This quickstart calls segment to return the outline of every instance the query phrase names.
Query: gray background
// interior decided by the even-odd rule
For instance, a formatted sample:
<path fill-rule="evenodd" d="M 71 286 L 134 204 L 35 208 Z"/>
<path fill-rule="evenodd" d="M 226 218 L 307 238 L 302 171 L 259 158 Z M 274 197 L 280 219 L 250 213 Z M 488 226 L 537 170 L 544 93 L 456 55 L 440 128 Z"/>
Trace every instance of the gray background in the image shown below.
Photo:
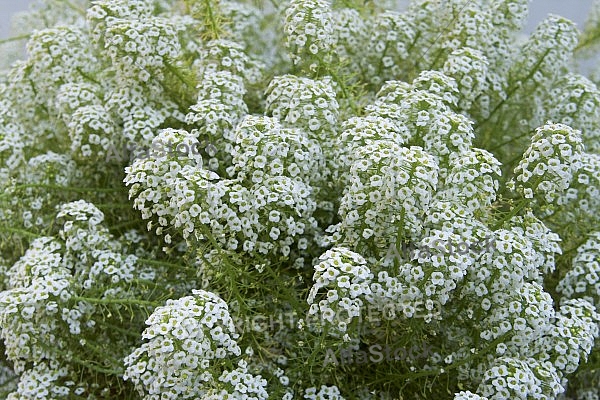
<path fill-rule="evenodd" d="M 10 19 L 13 14 L 20 11 L 26 11 L 31 3 L 34 1 L 31 0 L 0 0 L 0 39 L 4 39 L 10 36 Z"/>
<path fill-rule="evenodd" d="M 559 14 L 572 20 L 581 28 L 593 0 L 531 0 L 530 16 L 527 31 L 531 31 L 539 21 L 541 21 L 547 14 L 552 13 Z M 10 25 L 10 17 L 15 12 L 27 10 L 32 0 L 0 0 L 0 40 L 9 37 Z"/>

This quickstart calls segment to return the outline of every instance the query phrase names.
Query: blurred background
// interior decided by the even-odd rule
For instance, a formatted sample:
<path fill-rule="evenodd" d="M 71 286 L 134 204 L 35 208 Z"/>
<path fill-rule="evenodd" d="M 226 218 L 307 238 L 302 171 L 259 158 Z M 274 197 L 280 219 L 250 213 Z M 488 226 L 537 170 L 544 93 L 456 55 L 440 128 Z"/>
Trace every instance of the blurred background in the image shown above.
<path fill-rule="evenodd" d="M 10 36 L 10 20 L 12 15 L 17 12 L 22 11 L 26 11 L 31 3 L 34 1 L 30 0 L 0 0 L 0 39 L 4 39 Z"/>
<path fill-rule="evenodd" d="M 581 29 L 593 0 L 532 0 L 531 3 L 529 24 L 526 31 L 531 32 L 536 25 L 550 13 L 558 14 L 570 19 L 578 24 Z M 0 0 L 0 40 L 10 37 L 10 19 L 13 14 L 20 11 L 26 11 L 33 0 Z"/>

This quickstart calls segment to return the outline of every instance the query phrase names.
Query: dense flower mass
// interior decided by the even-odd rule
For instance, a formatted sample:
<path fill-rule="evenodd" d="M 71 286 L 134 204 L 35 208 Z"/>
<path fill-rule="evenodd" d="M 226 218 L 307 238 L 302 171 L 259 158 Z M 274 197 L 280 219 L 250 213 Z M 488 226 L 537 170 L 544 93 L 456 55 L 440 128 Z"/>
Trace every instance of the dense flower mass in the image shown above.
<path fill-rule="evenodd" d="M 551 14 L 527 38 L 522 31 L 528 15 L 528 0 L 369 1 L 343 0 L 36 0 L 33 9 L 14 18 L 14 37 L 0 43 L 0 397 L 12 400 L 53 399 L 351 400 L 438 399 L 471 400 L 530 399 L 587 400 L 600 398 L 600 73 L 579 70 L 576 62 L 594 56 L 600 47 L 600 0 L 582 32 L 568 19 Z"/>

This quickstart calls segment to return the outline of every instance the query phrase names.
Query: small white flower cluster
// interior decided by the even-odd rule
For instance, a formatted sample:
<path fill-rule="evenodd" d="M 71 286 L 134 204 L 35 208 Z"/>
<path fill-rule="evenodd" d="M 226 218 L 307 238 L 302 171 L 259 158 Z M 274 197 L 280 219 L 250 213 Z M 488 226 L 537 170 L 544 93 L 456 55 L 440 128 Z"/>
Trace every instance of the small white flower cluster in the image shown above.
<path fill-rule="evenodd" d="M 25 163 L 25 158 L 23 152 L 25 146 L 23 142 L 24 132 L 23 128 L 20 124 L 13 122 L 14 114 L 11 110 L 9 102 L 0 100 L 0 178 L 0 182 L 8 182 L 11 172 L 16 170 Z"/>
<path fill-rule="evenodd" d="M 326 167 L 320 170 L 323 182 L 326 182 L 333 172 L 339 170 L 339 162 L 336 158 L 334 144 L 338 134 L 339 114 L 340 107 L 332 81 L 330 77 L 324 77 L 318 80 L 292 75 L 274 76 L 270 82 L 265 92 L 266 100 L 265 113 L 277 119 L 284 127 L 304 130 L 309 138 L 319 143 L 325 158 Z M 328 183 L 332 185 L 336 183 Z"/>
<path fill-rule="evenodd" d="M 15 372 L 20 374 L 26 370 L 28 362 L 37 362 L 45 358 L 53 359 L 51 346 L 64 351 L 69 349 L 62 335 L 56 335 L 60 331 L 62 306 L 68 301 L 73 294 L 70 287 L 71 273 L 62 262 L 60 254 L 61 245 L 50 237 L 36 239 L 25 254 L 8 272 L 8 288 L 0 294 L 0 318 L 2 329 L 0 333 L 4 342 L 6 356 L 12 361 Z M 69 329 L 76 333 L 79 321 L 72 321 Z"/>
<path fill-rule="evenodd" d="M 516 80 L 522 84 L 520 91 L 526 92 L 527 87 L 540 86 L 545 83 L 555 81 L 558 76 L 562 71 L 557 65 L 564 66 L 569 53 L 576 46 L 578 39 L 577 29 L 574 23 L 565 18 L 554 15 L 550 15 L 543 21 L 538 26 L 523 46 L 523 48 L 509 73 L 516 74 L 519 78 Z M 530 81 L 525 78 L 524 71 L 535 71 Z"/>
<path fill-rule="evenodd" d="M 398 144 L 403 144 L 407 142 L 410 137 L 410 133 L 405 126 L 399 125 L 389 118 L 375 115 L 366 115 L 368 116 L 353 117 L 343 122 L 341 128 L 341 134 L 337 139 L 335 144 L 336 156 L 339 160 L 339 164 L 343 166 L 352 165 L 356 160 L 358 150 L 362 147 L 373 144 L 381 140 L 386 140 Z M 338 172 L 342 174 L 339 178 L 342 184 L 347 185 L 350 175 L 348 169 L 343 169 Z"/>
<path fill-rule="evenodd" d="M 421 71 L 417 77 L 412 82 L 411 87 L 416 91 L 423 91 L 434 95 L 441 99 L 445 105 L 451 108 L 455 108 L 458 100 L 458 87 L 456 82 L 453 78 L 446 75 L 442 72 L 434 70 L 428 70 L 426 71 Z M 396 101 L 402 100 L 397 98 Z"/>
<path fill-rule="evenodd" d="M 486 227 L 463 208 L 454 203 L 443 201 L 434 201 L 425 220 L 426 231 L 421 235 L 421 239 L 412 247 L 405 248 L 403 243 L 392 243 L 385 258 L 380 263 L 389 269 L 377 272 L 377 278 L 371 287 L 374 296 L 370 300 L 374 307 L 381 312 L 383 318 L 390 319 L 400 315 L 412 319 L 416 314 L 426 322 L 443 317 L 438 307 L 449 302 L 452 293 L 459 285 L 467 273 L 478 268 L 477 258 L 490 251 L 489 247 L 493 245 Z M 472 282 L 464 282 L 465 288 Z"/>
<path fill-rule="evenodd" d="M 78 28 L 65 26 L 63 27 L 51 28 L 34 33 L 27 46 L 30 57 L 27 62 L 29 78 L 35 83 L 36 102 L 46 105 L 51 109 L 58 86 L 64 82 L 81 81 L 83 77 L 97 61 L 89 47 L 90 39 L 84 31 Z"/>
<path fill-rule="evenodd" d="M 450 294 L 462 280 L 469 268 L 473 268 L 475 261 L 475 250 L 452 248 L 458 244 L 466 243 L 463 236 L 452 232 L 441 230 L 430 230 L 427 236 L 418 242 L 413 264 L 405 264 L 400 267 L 399 274 L 409 287 L 416 288 L 412 301 L 425 302 L 427 311 L 432 311 L 433 303 L 444 305 L 450 300 Z"/>
<path fill-rule="evenodd" d="M 451 168 L 444 182 L 445 189 L 437 193 L 437 197 L 441 199 L 447 199 L 453 201 L 460 201 L 471 213 L 476 213 L 490 206 L 496 199 L 496 194 L 499 188 L 499 179 L 501 175 L 500 162 L 489 152 L 482 149 L 474 148 L 463 153 L 453 159 Z"/>
<path fill-rule="evenodd" d="M 97 303 L 122 298 L 135 298 L 141 294 L 135 287 L 134 278 L 152 279 L 153 275 L 137 262 L 137 256 L 125 254 L 120 240 L 113 238 L 105 226 L 103 213 L 93 205 L 83 200 L 62 205 L 55 217 L 59 225 L 58 237 L 41 237 L 33 240 L 26 252 L 6 273 L 8 280 L 4 289 L 0 294 L 0 320 L 2 324 L 0 335 L 3 339 L 7 357 L 12 363 L 15 372 L 20 375 L 19 389 L 15 392 L 27 398 L 23 389 L 36 379 L 44 365 L 55 365 L 46 374 L 45 383 L 55 380 L 61 365 L 81 353 L 102 364 L 105 356 L 111 359 L 114 351 L 121 358 L 123 338 L 111 343 L 113 350 L 99 354 L 93 352 L 94 346 L 102 346 L 104 341 L 115 339 L 103 324 L 103 311 Z M 88 343 L 90 332 L 103 332 L 106 336 L 102 335 Z M 54 393 L 58 397 L 70 394 L 70 389 L 60 388 L 61 393 Z M 78 375 L 71 365 L 67 370 L 71 378 Z M 37 388 L 27 386 L 31 390 L 43 390 L 45 384 Z M 131 314 L 132 322 L 135 317 L 132 309 Z M 67 376 L 65 371 L 60 377 Z"/>
<path fill-rule="evenodd" d="M 75 183 L 76 177 L 81 174 L 77 170 L 76 164 L 68 155 L 55 153 L 49 150 L 49 152 L 32 157 L 28 161 L 24 178 L 29 182 L 42 185 L 56 185 L 66 187 Z"/>
<path fill-rule="evenodd" d="M 318 139 L 322 142 L 329 138 L 337 129 L 339 109 L 339 105 L 336 99 L 336 94 L 332 85 L 331 79 L 327 77 L 317 80 L 291 75 L 275 76 L 269 84 L 266 90 L 266 112 L 279 120 L 283 125 L 306 129 L 311 138 Z"/>
<path fill-rule="evenodd" d="M 490 16 L 491 10 L 486 10 L 485 2 L 473 2 L 465 3 L 460 0 L 451 0 L 440 3 L 438 13 L 440 20 L 436 21 L 444 26 L 448 26 L 448 32 L 444 34 L 439 43 L 435 43 L 437 52 L 449 53 L 458 48 L 463 48 L 482 49 L 489 45 L 495 32 L 494 25 Z M 433 68 L 437 66 L 435 58 L 429 68 Z"/>
<path fill-rule="evenodd" d="M 248 57 L 241 45 L 233 41 L 220 39 L 208 42 L 199 52 L 199 57 L 194 64 L 199 83 L 196 103 L 190 106 L 189 111 L 185 118 L 186 122 L 195 128 L 193 132 L 201 139 L 209 141 L 212 145 L 221 150 L 220 158 L 211 153 L 208 164 L 211 169 L 216 171 L 221 167 L 225 167 L 230 161 L 228 157 L 232 150 L 232 146 L 235 139 L 233 132 L 236 125 L 248 112 L 248 107 L 244 101 L 244 97 L 247 93 L 247 86 L 256 83 L 261 77 L 261 65 Z"/>
<path fill-rule="evenodd" d="M 478 259 L 479 263 L 470 271 L 473 275 L 469 281 L 469 288 L 474 288 L 483 309 L 487 311 L 496 301 L 498 296 L 508 295 L 507 289 L 514 291 L 522 287 L 526 280 L 536 280 L 539 276 L 542 259 L 537 256 L 535 246 L 523 232 L 516 230 L 499 229 L 491 232 L 493 239 L 493 250 L 486 252 Z"/>
<path fill-rule="evenodd" d="M 300 183 L 305 182 L 316 187 L 316 184 L 321 183 L 324 166 L 324 158 L 319 142 L 309 138 L 305 130 L 284 128 L 276 118 L 257 116 L 247 116 L 237 126 L 234 132 L 235 136 L 235 143 L 232 153 L 232 166 L 227 169 L 228 176 L 253 184 L 259 184 L 270 177 L 287 176 L 296 180 Z"/>
<path fill-rule="evenodd" d="M 74 202 L 62 205 L 57 216 L 58 219 L 64 219 L 60 235 L 69 250 L 74 252 L 82 250 L 91 250 L 103 246 L 111 239 L 107 228 L 102 225 L 104 218 L 104 214 L 96 207 L 92 204 L 81 200 Z"/>
<path fill-rule="evenodd" d="M 347 183 L 341 200 L 339 214 L 342 222 L 327 229 L 334 234 L 329 240 L 337 245 L 357 249 L 372 263 L 397 264 L 398 276 L 392 276 L 386 271 L 380 272 L 372 286 L 373 296 L 369 296 L 370 304 L 385 314 L 393 302 L 398 303 L 397 309 L 408 318 L 413 317 L 417 307 L 424 307 L 426 322 L 442 316 L 434 310 L 436 304 L 445 304 L 451 299 L 450 294 L 471 268 L 475 269 L 476 256 L 490 250 L 483 248 L 474 249 L 491 232 L 471 214 L 487 208 L 495 199 L 500 177 L 500 164 L 488 151 L 471 148 L 473 131 L 467 118 L 450 110 L 457 105 L 458 91 L 454 80 L 439 72 L 424 72 L 410 84 L 390 80 L 378 91 L 376 104 L 367 107 L 368 116 L 349 119 L 345 124 L 338 148 L 339 158 L 351 166 L 349 171 L 341 171 L 340 175 Z M 402 246 L 414 242 L 417 251 L 413 254 L 390 254 L 391 245 Z M 438 162 L 448 166 L 446 182 L 438 183 Z M 474 248 L 457 250 L 451 247 L 462 243 Z M 457 201 L 468 203 L 458 209 Z M 425 214 L 413 214 L 417 210 L 425 210 Z M 425 147 L 409 146 L 412 142 Z M 440 141 L 440 134 L 449 139 Z"/>
<path fill-rule="evenodd" d="M 266 379 L 263 379 L 260 375 L 256 376 L 248 372 L 248 367 L 246 362 L 242 360 L 239 363 L 237 368 L 231 371 L 224 371 L 218 380 L 224 383 L 227 389 L 213 389 L 203 396 L 203 399 L 210 400 L 266 400 L 269 396 L 266 389 L 267 383 Z"/>
<path fill-rule="evenodd" d="M 202 397 L 215 398 L 209 389 L 216 389 L 219 381 L 233 387 L 234 392 L 256 394 L 258 396 L 240 397 L 232 397 L 237 399 L 266 398 L 264 394 L 264 384 L 260 379 L 246 373 L 244 365 L 240 365 L 241 370 L 226 371 L 228 357 L 241 355 L 241 350 L 236 341 L 238 337 L 226 303 L 219 297 L 213 293 L 201 290 L 193 290 L 193 295 L 174 300 L 168 300 L 164 306 L 157 307 L 146 322 L 147 326 L 142 336 L 145 342 L 125 358 L 126 371 L 123 378 L 134 383 L 140 395 L 145 399 L 185 399 Z M 215 375 L 217 370 L 223 370 L 223 376 Z"/>
<path fill-rule="evenodd" d="M 363 17 L 359 11 L 353 8 L 335 8 L 332 12 L 334 40 L 335 44 L 331 53 L 336 56 L 340 63 L 338 72 L 340 76 L 348 77 L 348 81 L 354 83 L 359 81 L 359 78 L 362 74 L 364 55 L 369 34 L 368 27 L 368 23 Z"/>
<path fill-rule="evenodd" d="M 532 348 L 535 348 L 536 344 L 551 328 L 555 315 L 552 298 L 539 284 L 526 282 L 513 294 L 500 294 L 495 297 L 496 301 L 481 318 L 482 330 L 479 337 L 488 341 L 493 341 L 503 336 L 508 337 L 500 345 L 496 346 L 496 353 L 501 356 L 519 356 L 524 357 L 532 354 Z"/>
<path fill-rule="evenodd" d="M 550 386 L 555 394 L 563 391 L 566 384 L 565 375 L 577 369 L 581 359 L 585 359 L 590 353 L 598 333 L 597 321 L 599 317 L 591 304 L 586 301 L 574 300 L 564 300 L 560 310 L 555 313 L 552 299 L 542 286 L 539 278 L 527 278 L 524 284 L 518 283 L 518 276 L 514 276 L 511 283 L 503 290 L 491 282 L 474 288 L 470 278 L 465 289 L 475 291 L 478 298 L 483 298 L 480 311 L 469 311 L 470 317 L 480 321 L 481 337 L 487 341 L 503 339 L 501 344 L 496 345 L 496 354 L 501 357 L 510 357 L 520 360 L 529 357 L 535 358 L 536 362 L 549 364 L 555 372 L 551 382 L 544 383 L 542 387 Z M 539 255 L 524 265 L 539 264 L 529 271 L 542 270 L 542 264 L 552 260 L 551 254 L 561 249 L 555 244 L 559 239 L 538 220 L 527 220 L 530 216 L 525 218 L 526 230 L 513 229 L 514 233 L 521 232 L 522 238 L 535 239 L 530 243 Z M 484 388 L 480 387 L 477 392 L 492 398 L 505 398 L 514 387 L 505 383 L 509 379 L 504 378 Z M 484 362 L 470 372 L 476 374 L 483 373 Z M 489 354 L 487 363 L 491 365 L 499 361 Z M 499 249 L 506 249 L 507 242 L 494 244 Z M 499 288 L 488 299 L 488 288 Z M 524 270 L 519 273 L 520 280 L 528 276 Z M 527 393 L 533 393 L 540 389 L 530 388 Z M 496 256 L 491 259 L 494 264 L 500 259 Z M 483 272 L 480 266 L 475 273 L 479 274 Z M 509 238 L 503 233 L 503 241 Z M 512 286 L 519 287 L 515 293 Z M 576 331 L 578 339 L 573 339 Z M 513 241 L 512 246 L 518 246 Z M 546 239 L 540 240 L 545 235 Z"/>
<path fill-rule="evenodd" d="M 554 86 L 545 100 L 544 108 L 547 110 L 547 118 L 554 122 L 568 125 L 582 132 L 583 142 L 587 151 L 591 153 L 598 153 L 600 149 L 600 91 L 596 85 L 586 77 L 577 74 L 569 73 L 559 79 Z"/>
<path fill-rule="evenodd" d="M 581 232 L 584 233 L 588 231 L 588 227 L 594 230 L 600 223 L 600 213 L 597 212 L 600 207 L 600 155 L 593 153 L 584 153 L 580 155 L 581 167 L 575 172 L 569 188 L 558 197 L 557 204 L 562 206 L 550 211 L 551 218 L 563 223 L 568 221 L 573 224 L 573 228 L 581 228 Z"/>
<path fill-rule="evenodd" d="M 228 71 L 233 75 L 243 77 L 245 85 L 255 85 L 261 80 L 264 67 L 261 62 L 251 58 L 245 51 L 244 47 L 238 42 L 222 39 L 218 39 L 207 42 L 198 52 L 198 58 L 195 62 L 195 68 L 197 68 L 200 77 L 210 72 L 215 73 L 222 71 Z M 197 88 L 208 94 L 209 90 L 204 84 Z"/>
<path fill-rule="evenodd" d="M 588 360 L 596 339 L 600 336 L 600 315 L 592 304 L 583 299 L 565 299 L 561 303 L 554 320 L 547 333 L 532 349 L 536 358 L 542 362 L 550 361 L 559 373 L 562 386 L 567 386 L 567 375 L 571 374 L 576 371 L 580 364 Z"/>
<path fill-rule="evenodd" d="M 320 389 L 315 387 L 307 388 L 304 392 L 304 399 L 311 400 L 344 400 L 344 398 L 341 394 L 339 388 L 336 386 L 331 386 L 321 385 Z"/>
<path fill-rule="evenodd" d="M 208 72 L 201 76 L 202 87 L 198 94 L 197 104 L 190 106 L 190 111 L 185 118 L 187 123 L 198 128 L 197 132 L 198 136 L 210 140 L 216 148 L 220 149 L 226 154 L 230 153 L 233 140 L 233 130 L 238 122 L 248 113 L 248 109 L 243 100 L 246 90 L 241 77 L 228 71 Z M 222 162 L 219 158 L 212 156 L 208 164 L 211 169 L 216 171 L 223 164 L 227 164 L 227 157 Z"/>
<path fill-rule="evenodd" d="M 441 196 L 446 192 L 442 191 L 436 193 L 436 197 L 432 202 L 428 214 L 425 216 L 424 225 L 428 230 L 439 230 L 449 232 L 460 235 L 465 242 L 472 242 L 475 247 L 485 247 L 490 245 L 489 241 L 489 228 L 482 221 L 475 217 L 474 213 L 470 212 L 468 207 L 464 203 L 460 203 L 453 199 L 447 199 L 446 196 Z"/>
<path fill-rule="evenodd" d="M 489 400 L 514 399 L 553 399 L 565 390 L 560 383 L 560 378 L 552 364 L 547 362 L 541 362 L 533 358 L 519 359 L 507 357 L 502 357 L 497 359 L 494 365 L 485 373 L 483 381 L 479 386 L 477 391 Z"/>
<path fill-rule="evenodd" d="M 218 176 L 213 172 L 202 169 L 202 156 L 194 154 L 186 154 L 182 157 L 175 151 L 164 152 L 152 152 L 146 157 L 135 160 L 133 164 L 126 168 L 127 175 L 124 181 L 126 185 L 131 186 L 129 192 L 131 197 L 135 197 L 134 207 L 140 211 L 143 219 L 148 219 L 154 215 L 158 216 L 159 227 L 156 233 L 161 234 L 163 229 L 171 223 L 167 218 L 177 216 L 177 220 L 173 222 L 179 227 L 183 227 L 184 238 L 194 231 L 194 225 L 191 221 L 191 217 L 198 217 L 208 223 L 209 216 L 200 215 L 203 210 L 196 204 L 192 207 L 195 198 L 194 185 L 200 189 L 206 189 L 210 180 L 215 180 Z M 156 144 L 169 143 L 172 151 L 182 144 L 192 148 L 199 143 L 189 132 L 183 130 L 165 129 L 154 139 L 152 148 Z M 187 176 L 194 176 L 193 180 L 184 179 Z M 183 213 L 183 208 L 191 210 Z M 152 224 L 150 222 L 147 229 L 151 229 Z"/>
<path fill-rule="evenodd" d="M 456 81 L 459 93 L 457 106 L 460 111 L 465 112 L 469 112 L 473 106 L 478 97 L 483 93 L 487 86 L 487 78 L 489 65 L 487 59 L 481 51 L 466 47 L 453 51 L 448 57 L 443 67 L 442 72 Z"/>
<path fill-rule="evenodd" d="M 86 17 L 91 28 L 93 39 L 101 42 L 103 33 L 107 28 L 107 26 L 117 20 L 130 19 L 137 19 L 152 15 L 154 4 L 156 2 L 147 0 L 139 1 L 115 0 L 100 0 L 91 5 L 91 7 L 87 8 Z"/>
<path fill-rule="evenodd" d="M 74 160 L 71 159 L 69 155 L 58 154 L 51 151 L 29 158 L 27 162 L 15 171 L 17 175 L 1 183 L 5 193 L 4 201 L 6 205 L 0 212 L 0 220 L 11 221 L 26 229 L 36 228 L 42 229 L 49 225 L 54 218 L 54 207 L 59 204 L 66 196 L 44 190 L 44 186 L 66 187 L 70 185 L 77 185 L 82 174 Z M 41 210 L 51 210 L 51 214 L 42 215 Z M 25 187 L 19 187 L 26 182 L 30 184 Z"/>
<path fill-rule="evenodd" d="M 99 87 L 87 82 L 69 82 L 60 86 L 56 95 L 56 102 L 55 106 L 60 117 L 67 126 L 69 125 L 72 119 L 72 114 L 81 107 L 92 106 L 100 106 L 103 104 Z"/>
<path fill-rule="evenodd" d="M 144 220 L 154 216 L 158 217 L 157 233 L 161 234 L 164 227 L 182 228 L 184 239 L 202 240 L 209 233 L 224 249 L 245 251 L 248 255 L 279 253 L 288 258 L 293 243 L 301 250 L 306 249 L 307 241 L 301 237 L 315 228 L 316 222 L 311 216 L 317 206 L 311 196 L 311 187 L 296 175 L 303 173 L 308 174 L 313 172 L 305 164 L 311 165 L 311 159 L 294 152 L 302 168 L 293 163 L 287 165 L 272 152 L 283 150 L 278 147 L 277 123 L 267 117 L 248 116 L 237 126 L 235 135 L 238 142 L 234 155 L 234 164 L 229 172 L 236 175 L 231 179 L 219 179 L 218 174 L 202 168 L 201 159 L 179 158 L 152 155 L 147 159 L 140 159 L 126 169 L 125 183 L 130 186 L 130 197 L 135 197 L 134 206 L 141 211 Z M 185 131 L 164 130 L 154 141 L 169 141 L 175 147 L 182 143 L 193 144 L 194 138 Z M 262 135 L 265 139 L 263 156 L 256 154 L 258 147 L 242 146 L 246 142 L 259 139 Z M 268 160 L 264 155 L 273 157 L 266 171 L 261 173 Z M 302 139 L 298 138 L 299 151 L 302 147 Z M 304 137 L 304 145 L 309 144 Z M 168 159 L 169 169 L 165 168 Z"/>
<path fill-rule="evenodd" d="M 456 400 L 488 400 L 487 398 L 473 393 L 469 391 L 461 391 L 457 393 L 456 392 L 453 399 Z"/>
<path fill-rule="evenodd" d="M 379 107 L 384 107 L 381 115 L 389 114 L 388 118 L 393 119 L 401 119 L 403 113 L 399 112 L 397 107 L 401 107 L 400 100 L 401 99 L 411 92 L 414 87 L 411 83 L 399 80 L 389 80 L 381 85 L 376 94 L 376 105 L 367 104 L 366 109 L 370 115 L 380 115 Z M 385 108 L 385 106 L 393 106 L 389 110 Z M 430 108 L 435 108 L 433 102 Z"/>
<path fill-rule="evenodd" d="M 574 23 L 564 18 L 551 15 L 541 22 L 516 55 L 508 72 L 508 86 L 506 90 L 506 96 L 510 98 L 496 106 L 513 115 L 507 118 L 505 112 L 496 112 L 497 124 L 497 129 L 503 130 L 510 129 L 516 121 L 519 129 L 526 132 L 539 126 L 545 122 L 547 118 L 542 99 L 546 96 L 546 88 L 552 85 L 566 71 L 569 55 L 575 47 L 578 41 L 578 31 Z"/>
<path fill-rule="evenodd" d="M 529 12 L 528 0 L 501 0 L 492 2 L 491 15 L 494 27 L 506 35 L 512 32 L 517 31 L 525 26 Z"/>
<path fill-rule="evenodd" d="M 52 398 L 53 399 L 68 398 L 73 382 L 65 381 L 67 374 L 66 368 L 60 366 L 55 362 L 49 363 L 40 363 L 31 369 L 24 372 L 21 376 L 16 390 L 8 395 L 7 400 L 24 400 Z"/>
<path fill-rule="evenodd" d="M 294 65 L 304 65 L 310 71 L 316 72 L 320 64 L 326 62 L 335 43 L 331 6 L 330 2 L 326 0 L 291 0 L 285 10 L 284 30 L 286 39 L 285 44 Z"/>
<path fill-rule="evenodd" d="M 497 104 L 505 98 L 506 80 L 506 73 L 512 59 L 514 49 L 515 33 L 523 27 L 528 10 L 527 0 L 505 0 L 490 2 L 479 1 L 466 3 L 459 1 L 434 2 L 420 0 L 410 2 L 407 21 L 401 26 L 406 30 L 410 29 L 413 33 L 404 41 L 409 47 L 408 63 L 403 60 L 396 60 L 397 65 L 401 61 L 406 65 L 405 70 L 414 72 L 424 69 L 442 69 L 447 74 L 448 60 L 457 60 L 453 54 L 464 51 L 480 51 L 484 59 L 477 57 L 474 67 L 479 69 L 478 60 L 488 61 L 490 67 L 483 83 L 484 91 L 477 96 L 473 105 L 472 114 L 487 118 Z M 461 106 L 470 104 L 470 96 L 462 102 Z M 434 27 L 444 27 L 444 31 L 430 28 Z M 474 73 L 473 80 L 480 74 Z M 396 76 L 402 76 L 402 72 Z"/>
<path fill-rule="evenodd" d="M 104 94 L 105 106 L 117 124 L 123 127 L 121 135 L 126 140 L 116 140 L 111 143 L 120 151 L 124 145 L 148 146 L 155 135 L 157 129 L 169 116 L 180 120 L 184 119 L 174 101 L 165 99 L 160 82 L 165 79 L 165 73 L 181 52 L 181 45 L 177 35 L 185 26 L 153 15 L 154 7 L 153 1 L 132 2 L 121 0 L 96 1 L 87 11 L 87 21 L 91 30 L 92 43 L 106 54 L 108 63 L 105 68 L 116 76 L 111 79 L 110 85 L 105 85 L 99 92 L 108 91 Z M 110 155 L 120 161 L 121 157 L 116 155 Z"/>
<path fill-rule="evenodd" d="M 427 211 L 437 184 L 438 167 L 434 158 L 419 147 L 402 147 L 391 141 L 381 140 L 357 150 L 356 160 L 351 166 L 349 184 L 340 204 L 339 215 L 343 222 L 328 229 L 334 233 L 333 240 L 353 248 L 360 243 L 372 252 L 369 256 L 379 258 L 383 256 L 389 247 L 391 238 L 399 242 L 411 238 L 416 238 L 423 232 L 422 220 Z"/>
<path fill-rule="evenodd" d="M 469 47 L 481 50 L 485 43 L 494 32 L 493 26 L 489 20 L 488 11 L 489 5 L 481 1 L 472 2 L 461 0 L 453 0 L 442 2 L 431 2 L 419 0 L 413 2 L 409 5 L 408 12 L 412 24 L 417 27 L 417 35 L 413 43 L 423 49 L 415 53 L 418 57 L 413 68 L 424 69 L 438 69 L 443 63 L 444 58 L 452 51 L 463 47 Z M 427 24 L 434 24 L 436 29 L 429 28 Z"/>
<path fill-rule="evenodd" d="M 515 189 L 527 199 L 533 199 L 535 194 L 540 194 L 535 200 L 552 204 L 556 202 L 558 197 L 569 187 L 575 173 L 581 166 L 581 156 L 583 152 L 581 133 L 566 125 L 549 123 L 537 129 L 531 140 L 531 146 L 524 152 L 523 157 L 514 171 L 516 179 L 509 182 L 509 187 Z"/>
<path fill-rule="evenodd" d="M 71 115 L 68 129 L 72 152 L 77 159 L 90 158 L 97 161 L 100 160 L 104 161 L 107 157 L 106 151 L 110 148 L 112 144 L 121 142 L 112 137 L 115 135 L 115 127 L 112 119 L 108 114 L 107 110 L 101 105 L 80 107 Z"/>
<path fill-rule="evenodd" d="M 337 247 L 326 252 L 319 258 L 320 262 L 314 267 L 315 272 L 313 278 L 314 283 L 311 289 L 307 300 L 310 305 L 308 315 L 320 317 L 319 322 L 323 324 L 327 333 L 333 335 L 345 334 L 352 322 L 361 316 L 361 309 L 366 298 L 371 295 L 370 284 L 373 276 L 366 264 L 366 260 L 360 255 L 345 248 Z"/>
<path fill-rule="evenodd" d="M 143 85 L 129 82 L 131 84 L 118 86 L 105 95 L 106 101 L 106 107 L 117 122 L 117 125 L 122 126 L 122 131 L 118 131 L 123 136 L 112 143 L 113 148 L 118 152 L 123 142 L 128 146 L 135 148 L 143 148 L 150 145 L 158 129 L 170 118 L 181 121 L 186 117 L 179 111 L 175 103 L 156 94 L 157 86 L 151 84 Z M 106 156 L 110 159 L 119 159 L 118 153 Z"/>
<path fill-rule="evenodd" d="M 533 213 L 529 212 L 522 216 L 518 217 L 514 217 L 510 220 L 515 225 L 510 229 L 515 233 L 524 235 L 530 243 L 534 251 L 534 263 L 541 273 L 535 281 L 543 285 L 543 275 L 554 272 L 556 265 L 556 255 L 563 253 L 560 244 L 562 240 L 560 235 L 548 228 L 544 222 L 538 218 Z"/>
<path fill-rule="evenodd" d="M 471 147 L 474 134 L 471 121 L 463 115 L 453 111 L 456 106 L 458 91 L 457 85 L 454 79 L 440 72 L 434 71 L 423 71 L 409 86 L 404 82 L 390 81 L 383 85 L 377 95 L 377 99 L 375 103 L 366 107 L 367 112 L 371 115 L 388 118 L 403 130 L 407 129 L 409 133 L 408 141 L 402 144 L 410 146 L 420 146 L 428 153 L 435 156 L 440 169 L 439 173 L 441 178 L 445 177 L 456 156 L 468 151 Z"/>
<path fill-rule="evenodd" d="M 585 242 L 577 248 L 577 253 L 572 262 L 572 266 L 558 284 L 556 290 L 568 299 L 575 298 L 582 298 L 588 301 L 597 307 L 600 303 L 600 232 L 593 232 Z"/>
<path fill-rule="evenodd" d="M 372 85 L 379 86 L 389 80 L 399 79 L 404 76 L 403 66 L 407 65 L 407 61 L 414 65 L 414 61 L 410 60 L 409 48 L 416 40 L 418 32 L 409 16 L 398 12 L 390 11 L 386 11 L 377 15 L 370 28 L 370 35 L 366 43 L 367 47 L 366 54 L 361 63 L 362 67 L 367 78 Z"/>
<path fill-rule="evenodd" d="M 93 23 L 100 19 L 102 23 L 93 27 L 94 39 L 110 58 L 118 74 L 117 79 L 125 83 L 132 81 L 147 82 L 152 78 L 163 79 L 162 73 L 165 63 L 177 57 L 181 50 L 177 35 L 178 27 L 173 25 L 168 19 L 156 17 L 152 13 L 151 2 L 140 2 L 145 6 L 143 10 L 135 10 L 140 13 L 116 12 L 114 18 L 107 18 L 112 6 L 113 1 L 106 1 L 95 4 L 88 12 L 88 20 Z M 128 2 L 116 2 L 124 4 Z"/>

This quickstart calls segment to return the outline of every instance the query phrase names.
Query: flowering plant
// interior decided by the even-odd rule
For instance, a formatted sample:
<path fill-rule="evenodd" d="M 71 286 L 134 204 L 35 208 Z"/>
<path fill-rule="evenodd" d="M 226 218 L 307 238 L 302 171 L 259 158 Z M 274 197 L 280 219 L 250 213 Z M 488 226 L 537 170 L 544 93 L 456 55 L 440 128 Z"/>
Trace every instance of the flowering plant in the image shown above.
<path fill-rule="evenodd" d="M 90 399 L 600 399 L 600 93 L 597 74 L 577 74 L 576 61 L 593 56 L 600 42 L 600 1 L 582 33 L 568 19 L 549 15 L 528 38 L 521 33 L 528 11 L 528 0 L 414 0 L 404 9 L 397 1 L 313 0 L 262 1 L 204 0 L 38 0 L 33 10 L 15 19 L 16 37 L 1 43 L 5 68 L 0 78 L 0 395 L 12 400 L 85 398 Z M 27 54 L 20 58 L 17 45 L 25 43 Z"/>

